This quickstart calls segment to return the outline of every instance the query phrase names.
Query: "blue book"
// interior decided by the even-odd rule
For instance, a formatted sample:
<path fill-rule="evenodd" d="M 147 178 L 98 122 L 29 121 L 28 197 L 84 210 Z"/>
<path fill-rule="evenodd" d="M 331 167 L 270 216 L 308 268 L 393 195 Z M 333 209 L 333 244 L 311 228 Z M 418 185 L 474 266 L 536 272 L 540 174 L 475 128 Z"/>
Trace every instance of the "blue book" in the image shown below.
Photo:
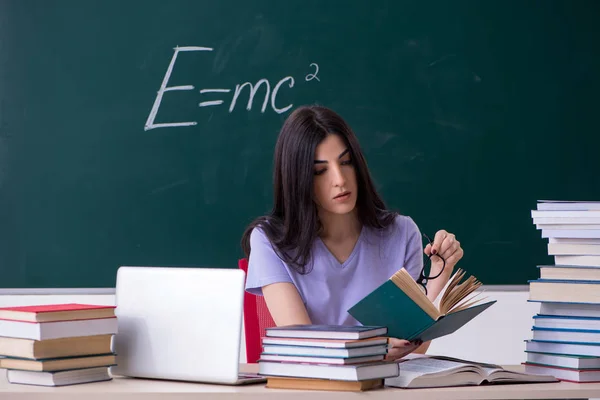
<path fill-rule="evenodd" d="M 382 325 L 388 327 L 388 336 L 403 339 L 428 341 L 454 332 L 496 302 L 492 301 L 480 304 L 470 296 L 481 284 L 472 276 L 461 282 L 465 274 L 462 270 L 458 269 L 449 282 L 440 302 L 439 310 L 425 295 L 417 284 L 405 269 L 401 269 L 388 280 L 358 302 L 347 311 L 363 325 Z"/>
<path fill-rule="evenodd" d="M 566 316 L 558 315 L 554 316 L 548 315 L 538 315 L 533 316 L 534 323 L 534 327 L 548 329 L 570 329 L 588 331 L 600 331 L 600 317 L 588 317 Z"/>
<path fill-rule="evenodd" d="M 576 329 L 566 329 L 546 328 L 532 327 L 533 335 L 532 340 L 537 340 L 558 342 L 579 343 L 595 344 L 600 342 L 600 331 L 596 331 Z"/>
<path fill-rule="evenodd" d="M 545 353 L 580 356 L 591 356 L 600 357 L 600 343 L 589 343 L 567 342 L 560 342 L 540 340 L 526 340 L 526 351 L 531 352 Z"/>
<path fill-rule="evenodd" d="M 531 328 L 534 331 L 547 331 L 568 332 L 580 332 L 591 333 L 600 334 L 600 330 L 587 330 L 583 329 L 555 328 L 534 327 Z"/>
<path fill-rule="evenodd" d="M 600 304 L 593 304 L 577 302 L 559 302 L 535 300 L 529 299 L 528 302 L 540 303 L 540 309 L 538 315 L 553 317 L 557 316 L 574 317 L 594 317 L 600 318 Z"/>
<path fill-rule="evenodd" d="M 575 321 L 575 320 L 584 322 L 585 321 L 600 321 L 600 317 L 593 317 L 579 316 L 557 315 L 542 315 L 538 314 L 532 317 L 535 319 L 542 319 L 540 320 L 547 319 L 567 320 L 571 320 Z"/>
<path fill-rule="evenodd" d="M 526 351 L 527 363 L 551 366 L 581 370 L 590 369 L 600 369 L 600 357 L 588 356 L 582 356 L 536 352 Z"/>

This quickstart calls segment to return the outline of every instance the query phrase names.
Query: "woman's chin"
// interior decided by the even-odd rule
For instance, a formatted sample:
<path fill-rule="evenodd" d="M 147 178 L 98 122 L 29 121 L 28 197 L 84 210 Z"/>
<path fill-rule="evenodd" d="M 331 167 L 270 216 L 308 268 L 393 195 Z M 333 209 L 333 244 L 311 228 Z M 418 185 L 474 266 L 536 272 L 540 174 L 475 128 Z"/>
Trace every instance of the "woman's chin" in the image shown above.
<path fill-rule="evenodd" d="M 350 204 L 339 204 L 333 205 L 326 210 L 333 214 L 342 215 L 344 215 L 353 212 L 355 208 L 355 204 L 354 203 Z"/>

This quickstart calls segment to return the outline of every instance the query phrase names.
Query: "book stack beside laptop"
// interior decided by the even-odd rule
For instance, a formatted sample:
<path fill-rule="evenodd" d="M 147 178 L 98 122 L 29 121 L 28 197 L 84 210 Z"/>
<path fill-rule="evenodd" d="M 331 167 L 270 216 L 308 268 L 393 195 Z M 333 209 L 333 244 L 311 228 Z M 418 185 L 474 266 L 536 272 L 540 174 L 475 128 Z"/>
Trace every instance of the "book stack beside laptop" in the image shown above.
<path fill-rule="evenodd" d="M 540 278 L 530 282 L 530 301 L 540 302 L 540 312 L 533 317 L 532 339 L 526 342 L 526 371 L 533 373 L 543 373 L 552 375 L 562 380 L 574 382 L 600 382 L 600 202 L 543 201 L 537 203 L 537 210 L 532 210 L 533 221 L 542 233 L 542 237 L 548 239 L 548 255 L 554 257 L 554 265 L 539 265 Z"/>
<path fill-rule="evenodd" d="M 388 347 L 387 328 L 381 326 L 293 325 L 289 326 L 266 328 L 266 336 L 262 338 L 263 349 L 259 361 L 259 374 L 267 377 L 267 388 L 354 391 L 363 391 L 383 387 L 383 378 L 398 376 L 398 363 L 385 360 Z"/>
<path fill-rule="evenodd" d="M 113 306 L 78 304 L 56 304 L 47 305 L 0 308 L 0 358 L 0 368 L 7 369 L 7 380 L 11 383 L 51 386 L 59 386 L 108 380 L 112 379 L 108 369 L 115 364 L 115 357 L 111 349 L 111 337 L 117 333 L 117 321 Z"/>

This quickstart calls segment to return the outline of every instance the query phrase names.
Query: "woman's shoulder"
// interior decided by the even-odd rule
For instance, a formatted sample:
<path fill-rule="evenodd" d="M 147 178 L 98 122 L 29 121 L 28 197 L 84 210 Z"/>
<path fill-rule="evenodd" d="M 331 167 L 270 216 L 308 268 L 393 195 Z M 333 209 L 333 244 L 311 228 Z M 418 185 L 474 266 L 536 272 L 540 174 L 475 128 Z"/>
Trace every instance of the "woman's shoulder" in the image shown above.
<path fill-rule="evenodd" d="M 264 245 L 266 244 L 271 245 L 271 244 L 265 231 L 265 229 L 262 224 L 259 224 L 252 228 L 250 235 L 250 242 L 252 246 L 257 245 Z"/>
<path fill-rule="evenodd" d="M 279 233 L 278 229 L 274 229 L 274 226 L 268 221 L 262 221 L 256 224 L 252 229 L 250 233 L 250 242 L 251 248 L 262 247 L 262 248 L 266 247 L 275 251 L 276 247 L 277 239 Z"/>
<path fill-rule="evenodd" d="M 378 242 L 387 250 L 391 246 L 396 247 L 400 243 L 407 243 L 417 236 L 420 236 L 419 229 L 413 218 L 407 215 L 397 214 L 394 218 L 393 222 L 386 228 L 378 232 L 373 232 Z"/>
<path fill-rule="evenodd" d="M 387 233 L 390 235 L 409 235 L 414 232 L 419 230 L 413 218 L 407 215 L 397 214 L 394 219 L 393 223 L 388 227 L 389 232 Z"/>
<path fill-rule="evenodd" d="M 407 240 L 419 231 L 417 226 L 413 219 L 409 215 L 396 214 L 392 222 L 386 227 L 381 229 L 373 228 L 369 228 L 369 236 L 370 240 L 380 244 L 387 248 L 388 244 L 393 244 L 395 247 L 399 243 Z"/>
<path fill-rule="evenodd" d="M 414 231 L 412 230 L 418 229 L 416 224 L 412 217 L 411 217 L 407 215 L 398 214 L 395 219 L 394 224 L 398 227 L 403 230 Z"/>

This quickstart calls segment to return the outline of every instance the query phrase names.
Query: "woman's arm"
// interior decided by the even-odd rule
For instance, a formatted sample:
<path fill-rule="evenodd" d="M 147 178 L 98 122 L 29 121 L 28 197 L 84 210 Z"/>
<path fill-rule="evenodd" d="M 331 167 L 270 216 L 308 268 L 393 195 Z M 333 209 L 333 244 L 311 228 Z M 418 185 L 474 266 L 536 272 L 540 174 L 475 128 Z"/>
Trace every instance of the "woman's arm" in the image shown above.
<path fill-rule="evenodd" d="M 301 297 L 292 279 L 283 262 L 275 252 L 269 240 L 261 229 L 255 228 L 252 232 L 250 237 L 251 251 L 248 262 L 248 272 L 246 282 L 246 290 L 252 294 L 264 296 L 265 301 L 272 317 L 277 326 L 296 324 L 310 324 L 311 322 Z"/>
<path fill-rule="evenodd" d="M 262 292 L 268 307 L 270 313 L 277 326 L 300 324 L 312 324 L 307 311 L 296 287 L 292 283 L 284 282 L 280 282 L 267 285 L 262 288 Z"/>

